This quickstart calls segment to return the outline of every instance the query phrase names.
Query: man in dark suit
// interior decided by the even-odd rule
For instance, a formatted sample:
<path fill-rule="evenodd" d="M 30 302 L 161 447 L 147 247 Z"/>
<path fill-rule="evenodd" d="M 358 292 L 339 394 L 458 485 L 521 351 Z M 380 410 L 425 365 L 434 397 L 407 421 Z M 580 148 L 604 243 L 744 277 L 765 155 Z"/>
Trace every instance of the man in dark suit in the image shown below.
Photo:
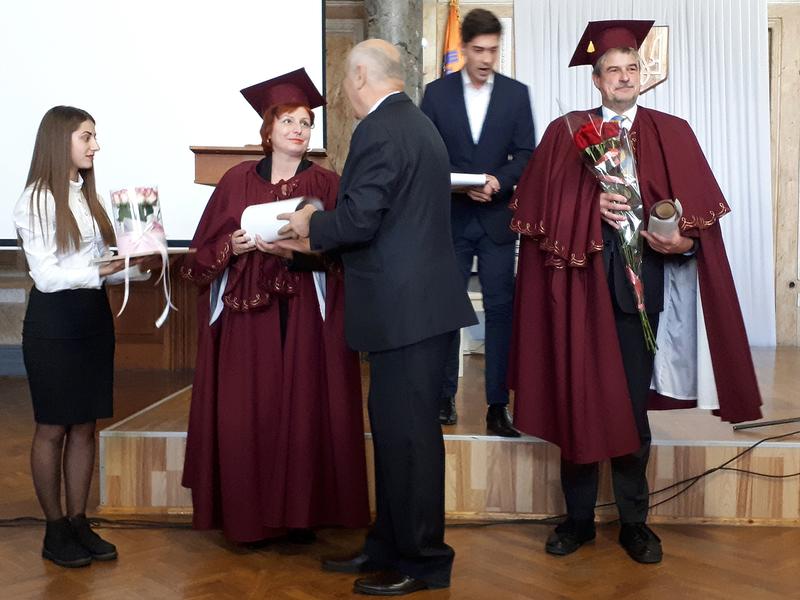
<path fill-rule="evenodd" d="M 289 216 L 290 227 L 299 238 L 310 238 L 311 251 L 339 250 L 345 269 L 345 334 L 351 348 L 369 353 L 370 369 L 369 415 L 375 455 L 376 517 L 361 554 L 345 560 L 328 560 L 323 565 L 325 569 L 349 572 L 381 571 L 378 575 L 355 580 L 355 592 L 376 595 L 399 595 L 427 588 L 448 587 L 454 552 L 444 541 L 444 444 L 437 418 L 441 376 L 450 342 L 460 328 L 476 322 L 457 267 L 450 234 L 449 171 L 446 149 L 435 128 L 402 91 L 405 77 L 398 50 L 384 40 L 369 40 L 356 46 L 349 56 L 344 89 L 360 122 L 354 132 L 341 180 L 336 210 L 321 212 L 309 206 Z"/>
<path fill-rule="evenodd" d="M 451 172 L 486 173 L 486 185 L 452 195 L 451 221 L 454 247 L 465 287 L 469 284 L 474 256 L 478 257 L 478 275 L 480 280 L 485 314 L 485 387 L 487 403 L 487 430 L 501 436 L 516 437 L 520 435 L 512 426 L 507 409 L 509 399 L 506 380 L 512 324 L 515 251 L 517 236 L 509 227 L 512 214 L 508 206 L 512 191 L 522 173 L 534 147 L 534 128 L 527 86 L 494 71 L 502 29 L 495 15 L 485 9 L 474 9 L 464 17 L 461 29 L 465 65 L 463 69 L 427 85 L 421 108 L 437 127 L 447 147 Z M 454 399 L 458 385 L 459 339 L 455 336 L 450 349 L 441 392 L 440 423 L 454 425 L 457 419 Z"/>

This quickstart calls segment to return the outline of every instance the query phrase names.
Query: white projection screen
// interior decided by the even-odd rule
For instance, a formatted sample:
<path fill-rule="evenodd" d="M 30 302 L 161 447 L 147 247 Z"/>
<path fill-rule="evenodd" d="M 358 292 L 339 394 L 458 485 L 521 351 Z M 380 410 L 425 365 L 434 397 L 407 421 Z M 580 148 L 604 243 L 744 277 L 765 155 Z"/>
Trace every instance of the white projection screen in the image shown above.
<path fill-rule="evenodd" d="M 119 185 L 158 185 L 166 231 L 172 246 L 187 246 L 213 188 L 194 183 L 194 156 L 189 146 L 240 146 L 259 143 L 260 119 L 239 93 L 239 89 L 303 66 L 320 90 L 324 90 L 324 0 L 294 0 L 290 3 L 267 0 L 139 0 L 130 3 L 113 0 L 86 0 L 79 3 L 51 0 L 4 3 L 0 11 L 0 99 L 6 136 L 0 150 L 0 246 L 8 248 L 17 245 L 12 213 L 15 202 L 23 191 L 39 122 L 46 111 L 54 105 L 72 105 L 86 110 L 95 118 L 101 151 L 94 160 L 98 190 L 107 202 L 109 190 Z M 323 110 L 318 108 L 310 148 L 325 147 L 325 124 Z"/>

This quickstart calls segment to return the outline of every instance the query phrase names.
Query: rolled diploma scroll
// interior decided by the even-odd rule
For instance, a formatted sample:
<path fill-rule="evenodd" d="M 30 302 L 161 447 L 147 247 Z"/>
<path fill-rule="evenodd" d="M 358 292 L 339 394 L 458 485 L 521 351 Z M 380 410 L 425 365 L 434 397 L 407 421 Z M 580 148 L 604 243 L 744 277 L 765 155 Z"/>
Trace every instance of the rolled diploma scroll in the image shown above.
<path fill-rule="evenodd" d="M 682 208 L 678 199 L 673 200 L 663 200 L 658 202 L 651 207 L 648 228 L 648 232 L 657 234 L 666 237 L 670 237 L 679 226 L 679 222 L 682 216 Z"/>
<path fill-rule="evenodd" d="M 315 198 L 298 197 L 285 200 L 247 206 L 242 214 L 240 227 L 250 236 L 254 238 L 257 234 L 266 242 L 270 243 L 291 237 L 291 234 L 279 234 L 278 231 L 287 224 L 287 221 L 281 221 L 277 219 L 277 215 L 302 209 L 307 204 L 311 204 L 318 210 L 325 210 L 322 202 Z M 214 283 L 210 297 L 211 303 L 211 312 L 210 325 L 214 322 L 222 312 L 223 306 L 222 299 L 226 288 L 228 273 L 227 269 Z M 326 277 L 324 272 L 314 272 L 313 276 L 318 302 L 323 321 L 325 317 L 325 301 Z"/>
<path fill-rule="evenodd" d="M 454 173 L 450 173 L 451 181 L 451 188 L 470 187 L 483 187 L 486 183 L 486 174 Z"/>
<path fill-rule="evenodd" d="M 300 197 L 285 200 L 252 205 L 246 207 L 241 216 L 241 227 L 254 240 L 257 234 L 266 242 L 272 243 L 280 239 L 291 238 L 291 234 L 279 234 L 278 231 L 287 224 L 287 221 L 279 221 L 276 215 L 297 211 L 304 203 L 304 198 Z"/>

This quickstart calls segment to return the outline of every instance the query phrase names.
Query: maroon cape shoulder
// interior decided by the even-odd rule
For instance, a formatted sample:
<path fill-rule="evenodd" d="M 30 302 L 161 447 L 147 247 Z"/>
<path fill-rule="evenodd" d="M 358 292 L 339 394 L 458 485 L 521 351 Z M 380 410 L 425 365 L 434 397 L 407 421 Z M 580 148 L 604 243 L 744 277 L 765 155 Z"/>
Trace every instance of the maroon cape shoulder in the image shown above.
<path fill-rule="evenodd" d="M 230 250 L 231 233 L 240 228 L 240 215 L 247 205 L 306 195 L 321 198 L 328 209 L 334 207 L 339 177 L 315 165 L 287 181 L 274 185 L 257 175 L 255 161 L 234 166 L 221 180 L 204 211 L 182 273 L 198 285 L 198 351 L 192 397 L 183 483 L 192 490 L 194 526 L 203 529 L 220 527 L 228 538 L 242 543 L 280 535 L 285 529 L 325 526 L 363 527 L 369 520 L 360 372 L 357 354 L 348 349 L 344 341 L 343 283 L 340 268 L 333 261 L 327 273 L 325 321 L 321 317 L 312 274 L 290 272 L 282 259 L 255 251 L 234 258 Z M 228 268 L 223 313 L 213 325 L 208 325 L 210 284 Z M 282 344 L 279 300 L 283 300 L 288 313 L 285 340 Z"/>
<path fill-rule="evenodd" d="M 515 391 L 515 423 L 526 432 L 559 445 L 565 458 L 575 462 L 590 462 L 635 451 L 639 444 L 625 380 L 602 257 L 602 239 L 597 182 L 584 166 L 562 118 L 550 123 L 523 176 L 511 204 L 515 212 L 511 228 L 522 234 L 515 306 L 515 328 L 512 342 L 509 384 Z M 717 219 L 730 210 L 695 137 L 686 121 L 640 106 L 632 132 L 645 208 L 663 198 L 680 198 L 685 212 L 680 226 L 685 235 L 701 239 L 697 257 L 700 286 L 720 405 L 719 417 L 734 422 L 759 418 L 761 400 L 738 302 Z M 692 404 L 654 396 L 652 407 L 686 408 Z"/>

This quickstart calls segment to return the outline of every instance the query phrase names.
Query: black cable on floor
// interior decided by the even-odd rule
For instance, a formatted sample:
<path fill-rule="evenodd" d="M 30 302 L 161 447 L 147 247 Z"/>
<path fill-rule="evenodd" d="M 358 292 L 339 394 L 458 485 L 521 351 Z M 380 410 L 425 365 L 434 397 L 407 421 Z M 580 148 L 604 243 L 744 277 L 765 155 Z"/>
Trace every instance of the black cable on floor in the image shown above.
<path fill-rule="evenodd" d="M 757 477 L 780 479 L 800 477 L 800 472 L 781 475 L 774 475 L 728 466 L 764 443 L 800 434 L 800 430 L 788 433 L 764 438 L 754 443 L 720 465 L 707 470 L 700 474 L 690 477 L 653 491 L 648 494 L 651 498 L 677 487 L 684 486 L 675 493 L 664 499 L 650 505 L 650 509 L 660 506 L 682 495 L 702 479 L 718 471 L 731 471 Z M 191 529 L 191 524 L 165 521 L 133 519 L 111 519 L 92 516 L 89 520 L 94 527 L 113 529 Z M 550 524 L 565 518 L 566 514 L 534 519 L 517 518 L 465 523 L 448 523 L 447 528 L 479 528 L 502 525 L 523 524 L 529 525 Z M 34 517 L 18 517 L 7 519 L 0 519 L 0 527 L 24 527 L 44 524 L 46 519 Z M 596 505 L 597 510 L 614 506 L 614 501 Z"/>

